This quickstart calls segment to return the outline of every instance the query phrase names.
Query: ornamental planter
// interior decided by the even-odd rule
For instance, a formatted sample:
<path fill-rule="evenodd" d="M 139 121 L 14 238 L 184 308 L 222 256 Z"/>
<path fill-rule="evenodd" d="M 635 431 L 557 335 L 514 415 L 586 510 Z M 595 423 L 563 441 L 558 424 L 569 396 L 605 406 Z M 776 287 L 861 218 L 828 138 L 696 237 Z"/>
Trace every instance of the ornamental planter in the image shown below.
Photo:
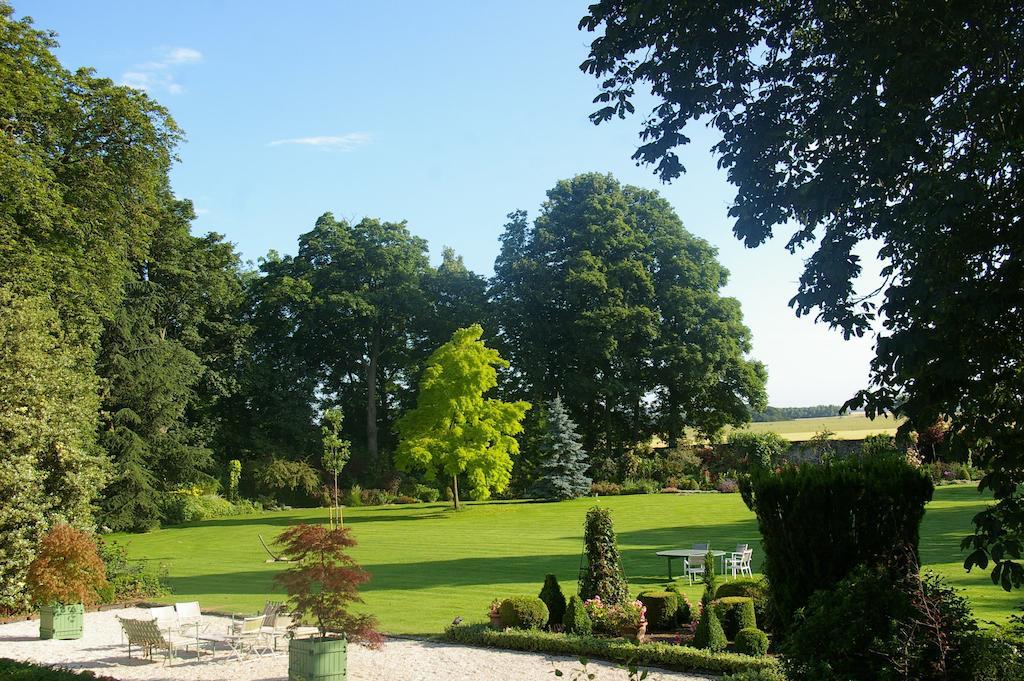
<path fill-rule="evenodd" d="M 337 638 L 326 638 L 315 637 L 311 638 L 292 639 L 289 644 L 289 656 L 288 677 L 289 681 L 345 681 L 347 665 L 347 639 L 343 637 Z"/>
<path fill-rule="evenodd" d="M 504 628 L 502 624 L 500 614 L 490 613 L 490 627 L 495 630 L 503 630 Z"/>
<path fill-rule="evenodd" d="M 624 638 L 639 643 L 643 641 L 646 631 L 647 625 L 646 621 L 637 627 L 623 627 L 620 631 L 620 635 Z"/>
<path fill-rule="evenodd" d="M 73 604 L 67 605 L 56 604 L 47 606 L 41 606 L 39 610 L 40 622 L 40 639 L 78 639 L 82 636 L 84 613 L 84 606 L 80 604 Z"/>

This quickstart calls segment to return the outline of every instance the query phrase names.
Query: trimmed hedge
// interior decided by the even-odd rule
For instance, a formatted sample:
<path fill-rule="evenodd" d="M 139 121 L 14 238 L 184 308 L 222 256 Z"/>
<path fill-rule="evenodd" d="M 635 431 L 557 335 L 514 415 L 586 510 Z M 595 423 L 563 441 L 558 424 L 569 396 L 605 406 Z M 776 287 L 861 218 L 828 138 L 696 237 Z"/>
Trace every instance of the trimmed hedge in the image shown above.
<path fill-rule="evenodd" d="M 544 602 L 538 597 L 524 595 L 508 598 L 503 601 L 499 609 L 502 626 L 524 629 L 533 629 L 545 626 L 548 620 L 548 609 Z"/>
<path fill-rule="evenodd" d="M 97 675 L 90 671 L 74 671 L 52 667 L 42 666 L 13 660 L 5 658 L 0 658 L 0 679 L 7 681 L 82 681 L 86 680 L 97 681 L 118 681 L 112 677 Z"/>
<path fill-rule="evenodd" d="M 770 583 L 773 613 L 779 615 L 781 627 L 790 626 L 796 610 L 807 605 L 812 593 L 819 590 L 829 590 L 860 563 L 879 564 L 892 557 L 893 547 L 910 546 L 916 553 L 925 503 L 931 500 L 934 487 L 927 473 L 894 456 L 850 456 L 836 461 L 785 467 L 778 473 L 755 469 L 750 477 L 740 481 L 744 502 L 757 515 L 764 553 L 763 570 Z"/>
<path fill-rule="evenodd" d="M 752 598 L 758 626 L 766 631 L 772 631 L 769 619 L 769 607 L 768 584 L 764 579 L 756 579 L 745 578 L 728 581 L 717 587 L 715 598 L 720 599 L 727 597 L 742 596 Z"/>
<path fill-rule="evenodd" d="M 465 624 L 449 627 L 441 637 L 447 642 L 529 652 L 537 652 L 600 659 L 621 663 L 632 663 L 642 666 L 653 666 L 681 671 L 720 673 L 778 669 L 778 663 L 770 657 L 754 657 L 732 653 L 715 653 L 684 646 L 661 643 L 634 644 L 620 639 L 609 639 L 536 631 L 509 630 L 500 632 L 490 629 L 485 624 Z"/>
<path fill-rule="evenodd" d="M 769 647 L 769 640 L 766 633 L 756 628 L 751 627 L 741 629 L 737 634 L 735 640 L 735 647 L 737 652 L 757 657 L 766 655 Z"/>
<path fill-rule="evenodd" d="M 639 594 L 637 599 L 645 605 L 647 609 L 646 617 L 651 631 L 656 632 L 671 631 L 677 626 L 681 597 L 679 593 L 671 591 L 646 591 Z"/>
<path fill-rule="evenodd" d="M 751 598 L 739 596 L 732 596 L 716 599 L 713 603 L 714 610 L 720 621 L 726 637 L 733 641 L 740 630 L 748 628 L 756 628 L 757 624 L 753 602 Z"/>

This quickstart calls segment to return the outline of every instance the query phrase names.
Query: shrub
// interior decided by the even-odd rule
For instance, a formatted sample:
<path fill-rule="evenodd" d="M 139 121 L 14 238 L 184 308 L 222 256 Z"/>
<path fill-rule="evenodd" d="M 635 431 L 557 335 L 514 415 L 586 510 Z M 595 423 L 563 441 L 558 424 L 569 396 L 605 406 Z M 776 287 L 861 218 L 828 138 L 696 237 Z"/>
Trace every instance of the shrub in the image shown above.
<path fill-rule="evenodd" d="M 721 623 L 727 639 L 734 640 L 739 631 L 746 628 L 756 628 L 757 624 L 753 602 L 752 598 L 738 596 L 720 598 L 712 602 L 715 612 Z"/>
<path fill-rule="evenodd" d="M 701 459 L 689 448 L 668 448 L 663 450 L 661 469 L 667 480 L 671 478 L 679 479 L 690 478 L 700 473 L 702 465 Z"/>
<path fill-rule="evenodd" d="M 748 670 L 726 675 L 724 678 L 730 681 L 787 681 L 786 677 L 782 671 L 776 668 Z"/>
<path fill-rule="evenodd" d="M 655 494 L 661 491 L 662 486 L 656 480 L 643 478 L 637 479 L 630 478 L 623 481 L 621 488 L 621 494 L 625 495 L 642 494 Z"/>
<path fill-rule="evenodd" d="M 647 609 L 646 617 L 651 630 L 657 632 L 674 630 L 678 622 L 678 617 L 680 606 L 681 594 L 670 591 L 647 591 L 639 594 L 637 599 L 645 605 Z"/>
<path fill-rule="evenodd" d="M 566 600 L 555 574 L 547 574 L 542 588 L 539 595 L 540 599 L 544 602 L 548 610 L 549 616 L 547 623 L 549 628 L 553 625 L 562 623 L 566 610 Z"/>
<path fill-rule="evenodd" d="M 572 595 L 569 600 L 562 621 L 566 633 L 588 636 L 592 633 L 592 624 L 581 599 L 576 595 Z"/>
<path fill-rule="evenodd" d="M 886 569 L 860 566 L 829 589 L 815 592 L 784 639 L 782 649 L 786 659 L 787 675 L 796 681 L 871 680 L 884 678 L 892 665 L 893 648 L 899 628 L 896 621 L 908 618 L 909 609 L 899 594 Z"/>
<path fill-rule="evenodd" d="M 118 681 L 111 676 L 97 675 L 90 671 L 77 671 L 66 669 L 0 658 L 0 679 L 7 681 Z"/>
<path fill-rule="evenodd" d="M 170 590 L 165 582 L 166 569 L 162 568 L 161 572 L 154 571 L 146 563 L 130 561 L 127 557 L 127 549 L 116 542 L 99 539 L 97 543 L 99 554 L 104 564 L 108 584 L 101 592 L 102 602 L 109 603 L 145 599 L 169 594 Z"/>
<path fill-rule="evenodd" d="M 665 590 L 677 594 L 678 598 L 677 623 L 682 624 L 688 624 L 692 622 L 693 618 L 693 609 L 686 595 L 680 592 L 677 585 L 674 583 L 667 586 Z"/>
<path fill-rule="evenodd" d="M 361 497 L 362 505 L 369 506 L 375 506 L 391 504 L 395 501 L 396 496 L 387 490 L 379 489 L 365 489 L 361 491 Z"/>
<path fill-rule="evenodd" d="M 585 550 L 587 565 L 580 577 L 578 592 L 581 598 L 588 600 L 598 596 L 605 604 L 624 603 L 628 598 L 628 588 L 621 565 L 620 556 L 609 510 L 599 507 L 592 507 L 587 514 L 585 524 Z"/>
<path fill-rule="evenodd" d="M 779 474 L 755 471 L 741 484 L 745 503 L 757 514 L 765 556 L 763 569 L 770 583 L 774 614 L 779 614 L 781 626 L 788 626 L 796 610 L 805 605 L 813 591 L 831 588 L 861 562 L 880 562 L 893 553 L 894 546 L 909 546 L 916 552 L 925 503 L 932 498 L 933 486 L 926 473 L 895 457 L 872 457 L 853 456 L 832 462 L 785 467 Z"/>
<path fill-rule="evenodd" d="M 791 443 L 775 432 L 756 433 L 748 430 L 738 430 L 732 432 L 729 437 L 728 444 L 737 460 L 745 464 L 747 469 L 759 468 L 765 470 L 772 470 L 781 463 L 783 455 L 788 449 Z"/>
<path fill-rule="evenodd" d="M 505 599 L 502 603 L 499 610 L 502 626 L 523 629 L 536 629 L 544 626 L 548 621 L 548 609 L 544 602 L 538 597 L 522 595 Z"/>
<path fill-rule="evenodd" d="M 752 599 L 755 613 L 756 620 L 759 626 L 767 631 L 774 631 L 770 626 L 769 611 L 769 601 L 767 583 L 760 579 L 738 579 L 725 582 L 718 587 L 715 594 L 716 600 L 736 596 L 744 596 Z"/>
<path fill-rule="evenodd" d="M 753 656 L 762 656 L 767 654 L 769 643 L 769 639 L 766 633 L 754 627 L 747 627 L 742 629 L 736 634 L 735 641 L 735 646 L 736 652 Z"/>
<path fill-rule="evenodd" d="M 700 490 L 700 483 L 692 477 L 687 476 L 687 477 L 678 478 L 674 480 L 674 487 L 680 490 Z"/>
<path fill-rule="evenodd" d="M 104 565 L 98 553 L 96 542 L 86 533 L 64 524 L 58 524 L 51 528 L 42 538 L 35 557 L 28 567 L 26 583 L 32 602 L 38 605 L 81 603 L 87 605 L 97 602 L 107 584 Z"/>
<path fill-rule="evenodd" d="M 593 633 L 602 634 L 617 635 L 618 633 L 614 628 L 610 619 L 610 607 L 603 603 L 599 597 L 595 597 L 582 602 L 585 610 L 592 624 Z"/>
<path fill-rule="evenodd" d="M 431 503 L 437 502 L 440 497 L 440 493 L 436 487 L 420 484 L 415 484 L 411 495 L 424 501 L 424 502 Z"/>
<path fill-rule="evenodd" d="M 1024 678 L 1024 640 L 989 630 L 985 632 L 976 632 L 964 641 L 964 656 L 967 666 L 973 673 L 972 679 L 980 681 L 1018 681 Z"/>
<path fill-rule="evenodd" d="M 695 633 L 693 643 L 697 647 L 715 652 L 725 650 L 728 644 L 727 639 L 714 607 L 706 607 L 702 611 Z"/>
<path fill-rule="evenodd" d="M 292 566 L 274 576 L 274 580 L 289 596 L 289 605 L 298 622 L 305 616 L 313 619 L 322 637 L 328 632 L 344 634 L 350 640 L 378 648 L 382 642 L 382 636 L 376 631 L 377 621 L 372 615 L 349 613 L 350 605 L 363 602 L 357 588 L 371 577 L 357 565 L 347 551 L 357 544 L 349 529 L 344 527 L 327 528 L 321 525 L 300 524 L 288 528 L 278 535 L 276 543 L 282 546 L 281 557 L 293 562 Z"/>
<path fill-rule="evenodd" d="M 635 601 L 615 604 L 608 607 L 608 623 L 613 633 L 618 634 L 627 629 L 637 628 L 646 623 L 646 608 L 640 600 Z"/>
<path fill-rule="evenodd" d="M 721 478 L 715 487 L 719 493 L 737 493 L 739 490 L 739 486 L 736 480 L 732 478 Z"/>
<path fill-rule="evenodd" d="M 644 666 L 654 666 L 682 671 L 717 673 L 778 669 L 777 661 L 769 657 L 758 658 L 730 653 L 716 653 L 685 646 L 663 643 L 647 643 L 639 645 L 621 640 L 553 633 L 533 630 L 527 631 L 511 630 L 495 631 L 482 624 L 450 626 L 443 635 L 444 640 L 454 643 L 505 649 L 608 660 L 614 662 Z"/>
<path fill-rule="evenodd" d="M 252 501 L 241 499 L 235 504 L 215 494 L 204 494 L 197 488 L 186 488 L 173 491 L 163 495 L 161 505 L 165 523 L 171 525 L 202 521 L 207 519 L 251 514 L 262 510 L 262 506 Z"/>
<path fill-rule="evenodd" d="M 600 482 L 593 482 L 591 485 L 591 493 L 600 496 L 612 496 L 621 494 L 621 486 L 613 482 L 602 481 Z"/>
<path fill-rule="evenodd" d="M 346 504 L 351 507 L 358 507 L 363 505 L 362 498 L 362 490 L 361 486 L 357 484 L 353 484 L 347 493 Z"/>

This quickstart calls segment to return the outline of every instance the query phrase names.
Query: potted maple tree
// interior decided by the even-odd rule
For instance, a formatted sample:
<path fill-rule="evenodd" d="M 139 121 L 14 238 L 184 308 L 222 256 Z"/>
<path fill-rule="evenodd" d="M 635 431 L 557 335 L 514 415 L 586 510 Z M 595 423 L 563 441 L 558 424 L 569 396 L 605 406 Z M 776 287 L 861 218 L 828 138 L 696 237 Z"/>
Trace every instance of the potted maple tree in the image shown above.
<path fill-rule="evenodd" d="M 357 588 L 371 578 L 352 558 L 347 551 L 357 544 L 347 528 L 301 524 L 287 529 L 276 538 L 284 558 L 294 562 L 294 566 L 275 576 L 275 581 L 287 592 L 294 619 L 291 627 L 295 627 L 305 620 L 312 621 L 318 629 L 317 635 L 309 638 L 293 638 L 289 645 L 289 662 L 288 677 L 290 681 L 341 681 L 346 678 L 348 641 L 359 643 L 375 648 L 381 645 L 383 638 L 376 630 L 377 622 L 373 616 L 348 612 L 350 605 L 363 602 Z"/>
<path fill-rule="evenodd" d="M 41 639 L 78 639 L 83 634 L 84 606 L 99 601 L 99 592 L 107 585 L 104 563 L 98 554 L 97 545 L 90 535 L 65 524 L 59 524 L 50 529 L 42 538 L 36 557 L 29 565 L 26 581 L 30 597 L 39 610 Z"/>

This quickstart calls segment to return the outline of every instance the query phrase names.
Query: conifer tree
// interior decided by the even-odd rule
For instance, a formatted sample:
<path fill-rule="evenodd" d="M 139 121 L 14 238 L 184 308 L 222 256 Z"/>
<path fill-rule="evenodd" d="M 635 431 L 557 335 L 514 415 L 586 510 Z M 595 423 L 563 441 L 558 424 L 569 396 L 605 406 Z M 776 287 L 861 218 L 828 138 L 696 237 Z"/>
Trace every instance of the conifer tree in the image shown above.
<path fill-rule="evenodd" d="M 155 480 L 147 464 L 152 454 L 144 439 L 131 428 L 131 424 L 138 424 L 138 416 L 129 409 L 122 409 L 114 415 L 112 428 L 102 435 L 101 444 L 112 457 L 116 474 L 105 489 L 101 505 L 100 522 L 113 531 L 147 531 L 159 525 L 161 513 L 158 501 L 158 493 L 154 487 Z"/>
<path fill-rule="evenodd" d="M 570 499 L 586 495 L 590 490 L 591 479 L 585 475 L 588 466 L 587 455 L 583 448 L 574 423 L 565 409 L 559 396 L 549 403 L 545 435 L 541 444 L 542 460 L 539 467 L 539 477 L 530 491 L 530 496 L 557 500 Z"/>
<path fill-rule="evenodd" d="M 587 600 L 598 597 L 607 605 L 623 603 L 628 599 L 628 586 L 622 568 L 616 537 L 609 509 L 594 506 L 587 513 L 585 524 L 585 543 L 586 565 L 581 571 L 578 589 L 580 598 Z"/>

